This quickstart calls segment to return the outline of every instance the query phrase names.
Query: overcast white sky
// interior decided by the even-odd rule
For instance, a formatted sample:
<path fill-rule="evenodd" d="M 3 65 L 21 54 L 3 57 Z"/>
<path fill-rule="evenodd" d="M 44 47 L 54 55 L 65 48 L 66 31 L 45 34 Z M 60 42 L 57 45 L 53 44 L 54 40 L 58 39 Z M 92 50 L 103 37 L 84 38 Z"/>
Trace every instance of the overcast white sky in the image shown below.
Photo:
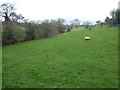
<path fill-rule="evenodd" d="M 22 14 L 26 19 L 35 20 L 52 19 L 60 18 L 69 19 L 73 19 L 77 18 L 81 20 L 90 20 L 88 21 L 104 20 L 105 18 L 105 17 L 110 15 L 110 11 L 117 8 L 118 6 L 118 1 L 120 0 L 0 0 L 0 4 L 5 3 L 14 3 L 16 8 L 17 8 L 16 12 Z"/>

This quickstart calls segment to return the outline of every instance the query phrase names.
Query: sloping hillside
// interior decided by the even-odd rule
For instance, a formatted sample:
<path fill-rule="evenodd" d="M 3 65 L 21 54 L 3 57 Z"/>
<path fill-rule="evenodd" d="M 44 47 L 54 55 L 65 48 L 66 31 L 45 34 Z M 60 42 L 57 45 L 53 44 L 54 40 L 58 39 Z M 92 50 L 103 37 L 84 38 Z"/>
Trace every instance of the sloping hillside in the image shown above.
<path fill-rule="evenodd" d="M 3 87 L 25 87 L 23 88 L 30 87 L 28 88 L 53 87 L 63 88 L 69 87 L 78 88 L 76 87 L 83 88 L 106 88 L 104 87 L 110 88 L 117 87 L 118 83 L 118 50 L 118 37 L 118 33 L 117 28 L 101 27 L 95 27 L 91 30 L 74 30 L 73 32 L 69 32 L 64 34 L 58 35 L 54 37 L 46 39 L 30 41 L 17 44 L 3 47 L 3 65 L 2 63 L 3 69 Z M 92 40 L 84 40 L 85 35 L 86 36 L 90 36 Z"/>

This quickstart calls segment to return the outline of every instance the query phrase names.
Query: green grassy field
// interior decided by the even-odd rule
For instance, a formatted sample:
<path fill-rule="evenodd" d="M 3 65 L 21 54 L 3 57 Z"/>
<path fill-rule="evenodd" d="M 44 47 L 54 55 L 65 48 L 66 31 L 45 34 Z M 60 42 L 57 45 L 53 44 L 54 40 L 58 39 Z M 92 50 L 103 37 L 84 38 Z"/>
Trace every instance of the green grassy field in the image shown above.
<path fill-rule="evenodd" d="M 2 89 L 2 47 L 0 45 L 0 89 Z"/>
<path fill-rule="evenodd" d="M 2 42 L 2 29 L 1 20 L 0 22 L 0 89 L 2 89 L 2 44 L 1 46 Z"/>
<path fill-rule="evenodd" d="M 2 66 L 3 70 L 3 88 L 13 87 L 20 88 L 24 87 L 25 88 L 42 88 L 46 87 L 51 88 L 78 88 L 76 87 L 83 88 L 113 88 L 118 87 L 118 32 L 117 28 L 113 27 L 94 27 L 91 31 L 89 30 L 78 30 L 64 34 L 58 35 L 54 37 L 46 39 L 30 41 L 17 44 L 3 47 L 3 62 Z M 90 36 L 92 40 L 85 41 L 84 38 L 86 36 Z"/>

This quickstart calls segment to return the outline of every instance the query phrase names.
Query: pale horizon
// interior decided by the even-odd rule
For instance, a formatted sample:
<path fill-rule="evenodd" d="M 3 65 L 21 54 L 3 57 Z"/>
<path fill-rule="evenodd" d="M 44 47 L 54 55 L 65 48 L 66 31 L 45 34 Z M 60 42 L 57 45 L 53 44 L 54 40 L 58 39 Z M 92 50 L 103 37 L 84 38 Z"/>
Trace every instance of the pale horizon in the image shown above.
<path fill-rule="evenodd" d="M 0 3 L 1 4 L 6 3 L 10 3 L 15 4 L 15 6 L 17 14 L 22 14 L 26 19 L 33 20 L 38 21 L 36 20 L 53 19 L 62 18 L 67 20 L 69 21 L 76 18 L 80 20 L 81 22 L 88 21 L 94 22 L 98 20 L 104 21 L 104 20 L 108 15 L 110 18 L 110 11 L 118 8 L 118 4 L 119 0 L 1 0 Z"/>

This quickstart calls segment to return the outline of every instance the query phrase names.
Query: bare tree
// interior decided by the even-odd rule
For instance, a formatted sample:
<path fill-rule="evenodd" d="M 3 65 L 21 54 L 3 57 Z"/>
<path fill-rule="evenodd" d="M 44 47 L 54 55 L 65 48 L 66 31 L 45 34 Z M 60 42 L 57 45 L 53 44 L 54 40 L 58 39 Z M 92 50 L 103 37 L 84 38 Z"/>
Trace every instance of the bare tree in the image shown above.
<path fill-rule="evenodd" d="M 89 27 L 91 24 L 91 22 L 87 21 L 82 24 L 86 27 L 84 28 L 89 28 Z"/>
<path fill-rule="evenodd" d="M 101 25 L 102 22 L 99 20 L 95 22 L 98 24 L 96 25 Z"/>
<path fill-rule="evenodd" d="M 5 3 L 1 5 L 0 8 L 1 14 L 3 18 L 4 16 L 5 22 L 11 21 L 10 20 L 10 18 L 14 12 L 15 11 L 14 4 L 6 3 Z"/>
<path fill-rule="evenodd" d="M 60 33 L 64 33 L 65 31 L 65 24 L 64 26 L 65 20 L 61 18 L 59 18 L 57 19 L 58 27 L 58 32 Z"/>
<path fill-rule="evenodd" d="M 12 21 L 17 22 L 22 22 L 20 21 L 24 22 L 24 17 L 20 14 L 17 15 L 14 11 L 12 14 L 11 12 L 11 17 Z"/>
<path fill-rule="evenodd" d="M 81 24 L 80 23 L 79 19 L 74 19 L 74 21 L 73 21 L 76 27 L 77 27 Z"/>
<path fill-rule="evenodd" d="M 60 24 L 64 24 L 65 23 L 65 19 L 59 18 L 58 17 L 57 22 Z"/>
<path fill-rule="evenodd" d="M 114 9 L 110 12 L 110 16 L 111 15 L 114 20 L 116 15 L 116 10 Z"/>

